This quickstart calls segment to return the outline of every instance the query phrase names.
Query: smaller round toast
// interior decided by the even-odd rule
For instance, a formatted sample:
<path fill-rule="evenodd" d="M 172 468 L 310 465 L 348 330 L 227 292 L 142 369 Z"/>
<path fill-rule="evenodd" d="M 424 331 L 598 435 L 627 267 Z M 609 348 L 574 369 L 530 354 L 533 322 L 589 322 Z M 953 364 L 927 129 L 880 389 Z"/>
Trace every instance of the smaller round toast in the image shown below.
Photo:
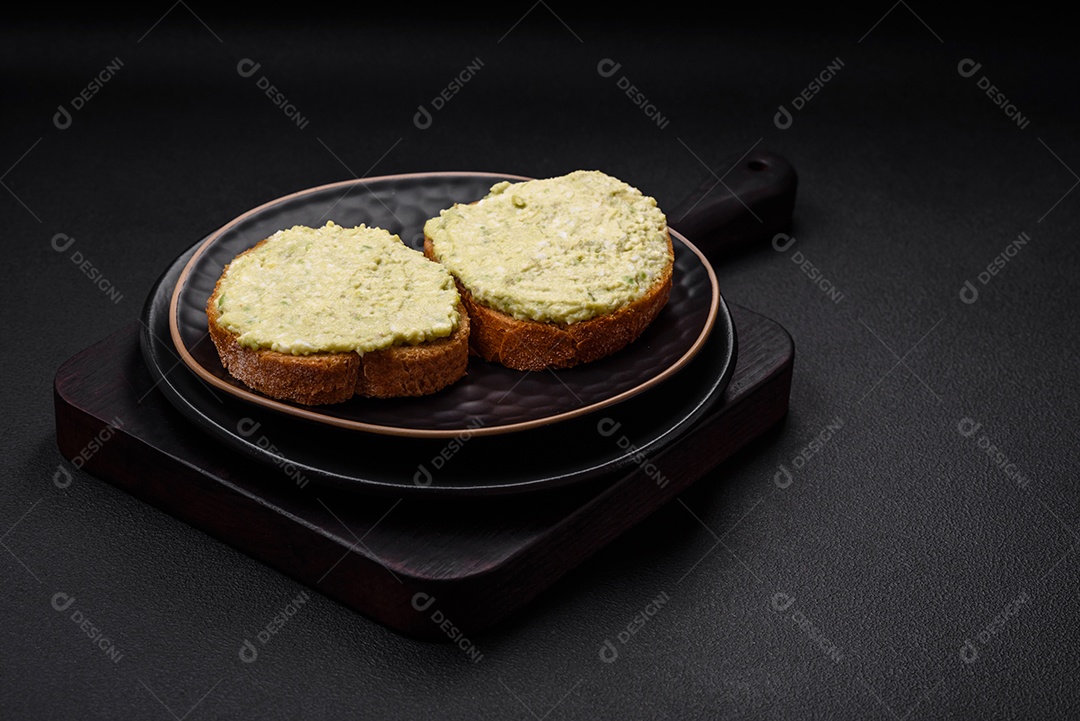
<path fill-rule="evenodd" d="M 297 226 L 265 239 L 237 257 L 224 269 L 206 306 L 210 336 L 227 371 L 250 388 L 272 398 L 308 405 L 340 403 L 356 395 L 377 398 L 420 396 L 439 391 L 465 376 L 468 362 L 470 321 L 450 276 L 442 269 L 386 231 L 362 226 L 347 230 L 330 223 L 318 229 Z M 359 253 L 347 243 L 334 251 L 319 250 L 318 242 L 358 232 Z M 289 233 L 306 233 L 309 240 L 284 249 L 273 246 Z M 241 297 L 233 308 L 228 294 Z M 229 270 L 243 266 L 244 276 Z M 401 286 L 400 292 L 390 286 L 395 283 Z"/>
<path fill-rule="evenodd" d="M 470 347 L 481 358 L 521 371 L 571 367 L 612 355 L 637 339 L 667 305 L 672 285 L 674 253 L 665 217 L 652 199 L 631 186 L 598 171 L 576 171 L 563 177 L 494 185 L 488 195 L 476 203 L 456 205 L 425 223 L 424 254 L 450 268 L 471 323 Z"/>

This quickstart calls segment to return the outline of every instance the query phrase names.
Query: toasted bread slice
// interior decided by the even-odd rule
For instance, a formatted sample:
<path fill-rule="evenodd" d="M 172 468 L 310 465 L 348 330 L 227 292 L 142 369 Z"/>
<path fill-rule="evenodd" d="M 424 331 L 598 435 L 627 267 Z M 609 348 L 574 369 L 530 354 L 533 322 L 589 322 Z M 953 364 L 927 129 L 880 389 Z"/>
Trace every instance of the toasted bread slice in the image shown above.
<path fill-rule="evenodd" d="M 640 298 L 608 314 L 570 324 L 521 319 L 479 303 L 460 281 L 456 281 L 463 304 L 471 322 L 469 344 L 472 352 L 487 360 L 518 370 L 542 370 L 546 368 L 566 368 L 600 359 L 620 350 L 636 339 L 653 321 L 668 301 L 672 284 L 672 269 L 670 266 L 659 280 Z M 430 238 L 425 238 L 425 255 L 435 260 Z"/>
<path fill-rule="evenodd" d="M 426 395 L 440 390 L 464 377 L 468 363 L 470 326 L 468 314 L 459 299 L 456 308 L 456 323 L 449 335 L 412 344 L 401 342 L 374 350 L 319 351 L 301 353 L 283 352 L 267 347 L 255 347 L 242 343 L 240 335 L 222 323 L 220 302 L 223 294 L 223 283 L 229 270 L 227 266 L 208 301 L 206 308 L 210 336 L 227 371 L 250 388 L 272 398 L 308 405 L 340 403 L 356 395 L 378 398 Z M 271 239 L 266 239 L 239 256 L 255 252 Z"/>
<path fill-rule="evenodd" d="M 474 354 L 517 370 L 568 368 L 613 354 L 637 339 L 659 314 L 669 299 L 672 283 L 674 253 L 666 219 L 653 200 L 627 184 L 597 171 L 578 171 L 565 176 L 537 181 L 496 184 L 483 200 L 446 210 L 425 225 L 424 255 L 449 267 L 471 322 L 470 345 Z"/>

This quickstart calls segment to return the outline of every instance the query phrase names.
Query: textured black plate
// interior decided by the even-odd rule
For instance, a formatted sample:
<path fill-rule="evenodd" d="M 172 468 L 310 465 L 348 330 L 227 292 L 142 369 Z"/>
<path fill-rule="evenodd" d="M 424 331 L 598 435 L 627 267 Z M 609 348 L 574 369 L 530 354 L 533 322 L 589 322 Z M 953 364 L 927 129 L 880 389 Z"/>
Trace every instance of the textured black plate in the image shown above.
<path fill-rule="evenodd" d="M 226 394 L 208 384 L 179 361 L 169 335 L 169 300 L 179 275 L 194 253 L 194 247 L 178 258 L 153 287 L 143 311 L 142 353 L 157 389 L 189 421 L 228 448 L 265 465 L 269 474 L 279 473 L 301 486 L 311 482 L 357 492 L 429 497 L 499 495 L 545 490 L 602 478 L 621 469 L 646 463 L 708 412 L 723 395 L 735 367 L 736 337 L 728 307 L 721 301 L 715 328 L 697 355 L 681 371 L 654 388 L 601 411 L 528 430 L 478 437 L 469 429 L 448 439 L 383 435 L 340 428 L 276 412 Z"/>
<path fill-rule="evenodd" d="M 228 374 L 207 336 L 206 303 L 225 265 L 241 252 L 280 229 L 296 225 L 323 225 L 328 219 L 346 227 L 362 223 L 390 230 L 416 249 L 422 247 L 424 222 L 455 203 L 477 201 L 498 180 L 522 180 L 521 176 L 480 173 L 424 173 L 348 181 L 302 191 L 260 206 L 231 222 L 199 244 L 173 289 L 170 333 L 181 360 L 204 381 L 223 393 L 269 409 L 332 426 L 381 434 L 451 439 L 462 433 L 490 435 L 523 430 L 587 414 L 624 401 L 668 379 L 685 366 L 703 346 L 718 318 L 721 301 L 714 272 L 700 252 L 674 231 L 675 264 L 670 301 L 646 332 L 627 348 L 600 361 L 565 370 L 525 373 L 471 358 L 467 377 L 438 393 L 421 398 L 387 399 L 354 398 L 344 403 L 314 407 L 279 401 L 254 392 Z"/>

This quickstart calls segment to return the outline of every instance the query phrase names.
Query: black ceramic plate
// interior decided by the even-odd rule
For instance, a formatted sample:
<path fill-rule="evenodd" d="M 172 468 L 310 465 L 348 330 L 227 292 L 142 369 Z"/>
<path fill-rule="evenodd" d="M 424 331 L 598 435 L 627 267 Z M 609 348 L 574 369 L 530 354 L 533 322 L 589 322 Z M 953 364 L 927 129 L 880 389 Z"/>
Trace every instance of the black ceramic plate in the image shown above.
<path fill-rule="evenodd" d="M 331 220 L 344 227 L 362 223 L 385 228 L 416 249 L 422 247 L 424 222 L 455 203 L 478 200 L 499 180 L 523 180 L 521 176 L 480 173 L 424 173 L 347 181 L 302 191 L 265 204 L 242 215 L 205 239 L 194 251 L 171 291 L 170 336 L 181 360 L 200 379 L 221 394 L 239 398 L 252 405 L 334 427 L 388 435 L 451 439 L 462 433 L 479 436 L 516 432 L 582 416 L 627 400 L 662 383 L 681 371 L 702 349 L 720 315 L 721 299 L 716 279 L 708 260 L 679 234 L 672 231 L 675 260 L 672 292 L 667 306 L 639 339 L 623 350 L 599 361 L 566 370 L 522 373 L 472 357 L 466 378 L 437 393 L 421 398 L 385 399 L 354 398 L 344 403 L 314 407 L 275 400 L 254 392 L 228 374 L 207 336 L 206 303 L 226 264 L 240 253 L 280 229 L 299 224 L 317 226 Z"/>
<path fill-rule="evenodd" d="M 195 251 L 194 247 L 178 258 L 153 287 L 143 311 L 142 352 L 157 389 L 190 422 L 232 451 L 265 465 L 268 482 L 291 483 L 307 488 L 309 483 L 356 492 L 430 498 L 446 496 L 494 496 L 552 489 L 607 478 L 614 473 L 646 464 L 720 402 L 735 367 L 736 337 L 728 306 L 721 300 L 714 330 L 695 357 L 681 371 L 654 388 L 600 411 L 531 429 L 477 438 L 470 429 L 448 439 L 383 435 L 350 430 L 276 412 L 224 393 L 202 380 L 179 361 L 169 334 L 169 301 L 177 279 Z"/>

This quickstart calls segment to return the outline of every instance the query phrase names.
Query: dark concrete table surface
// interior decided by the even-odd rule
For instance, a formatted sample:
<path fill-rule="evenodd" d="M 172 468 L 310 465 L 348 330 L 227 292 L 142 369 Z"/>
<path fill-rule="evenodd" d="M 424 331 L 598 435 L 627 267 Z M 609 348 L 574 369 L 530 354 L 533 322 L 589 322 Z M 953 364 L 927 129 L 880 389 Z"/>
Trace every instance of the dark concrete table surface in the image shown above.
<path fill-rule="evenodd" d="M 991 24 L 984 10 L 948 13 L 910 3 L 790 15 L 764 7 L 709 23 L 680 5 L 660 8 L 654 22 L 550 3 L 335 17 L 325 6 L 242 19 L 181 1 L 120 18 L 78 13 L 18 17 L 0 29 L 4 97 L 0 205 L 4 218 L 5 410 L 0 528 L 1 707 L 5 718 L 915 718 L 1074 718 L 1080 714 L 1076 588 L 1080 580 L 1076 349 L 1080 145 L 1076 83 L 1080 64 L 1059 16 L 1020 6 Z M 581 566 L 506 623 L 459 646 L 405 639 L 74 467 L 55 449 L 52 378 L 62 361 L 138 317 L 148 289 L 170 261 L 212 230 L 253 206 L 297 190 L 354 177 L 436 170 L 478 170 L 547 177 L 582 168 L 601 168 L 673 207 L 705 179 L 721 184 L 729 165 L 753 148 L 767 148 L 791 160 L 800 179 L 793 232 L 716 264 L 724 297 L 781 323 L 796 341 L 791 411 L 784 424 Z"/>

